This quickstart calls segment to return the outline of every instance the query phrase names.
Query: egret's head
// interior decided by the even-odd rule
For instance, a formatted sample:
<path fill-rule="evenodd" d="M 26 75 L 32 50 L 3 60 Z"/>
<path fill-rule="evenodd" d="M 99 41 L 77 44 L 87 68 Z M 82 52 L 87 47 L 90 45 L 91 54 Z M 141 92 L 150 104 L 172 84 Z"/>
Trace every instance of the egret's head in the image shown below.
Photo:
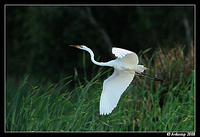
<path fill-rule="evenodd" d="M 84 45 L 68 45 L 79 49 L 85 50 L 86 46 Z"/>

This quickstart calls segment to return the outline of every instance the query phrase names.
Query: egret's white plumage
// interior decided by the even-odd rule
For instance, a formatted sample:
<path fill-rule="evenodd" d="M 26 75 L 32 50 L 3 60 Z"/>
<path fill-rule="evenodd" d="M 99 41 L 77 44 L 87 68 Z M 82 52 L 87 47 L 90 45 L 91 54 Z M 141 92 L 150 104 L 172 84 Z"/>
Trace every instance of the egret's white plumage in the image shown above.
<path fill-rule="evenodd" d="M 112 52 L 117 58 L 117 59 L 109 61 L 110 62 L 96 62 L 94 59 L 94 54 L 91 49 L 83 45 L 77 45 L 73 47 L 75 47 L 80 49 L 85 50 L 90 53 L 92 62 L 97 65 L 103 66 L 107 66 L 114 67 L 114 71 L 112 75 L 104 81 L 103 86 L 103 88 L 100 99 L 100 115 L 105 115 L 111 113 L 113 109 L 117 106 L 119 100 L 123 92 L 124 92 L 131 82 L 133 80 L 135 72 L 139 72 L 139 73 L 143 72 L 146 68 L 142 65 L 137 65 L 139 61 L 138 58 L 137 54 L 131 51 L 119 48 L 114 47 L 113 49 L 112 47 Z"/>
<path fill-rule="evenodd" d="M 125 57 L 125 55 L 133 53 L 132 51 L 127 50 L 119 48 L 113 47 L 112 50 L 112 52 L 116 57 L 121 58 Z M 137 55 L 136 54 L 136 56 L 137 56 Z"/>
<path fill-rule="evenodd" d="M 104 81 L 103 85 L 103 89 L 101 94 L 100 103 L 100 114 L 102 115 L 111 113 L 114 108 L 116 107 L 119 100 L 122 94 L 126 89 L 134 78 L 134 74 L 132 73 L 128 73 L 129 71 L 129 69 L 126 70 L 126 66 L 137 65 L 139 61 L 138 62 L 138 57 L 134 52 L 127 50 L 119 48 L 113 47 L 112 49 L 112 53 L 117 57 L 119 57 L 115 60 L 115 64 L 118 64 L 113 66 L 114 67 L 114 71 L 112 75 Z"/>
<path fill-rule="evenodd" d="M 100 115 L 107 114 L 111 113 L 114 108 L 116 107 L 119 100 L 122 94 L 126 89 L 129 85 L 133 79 L 134 78 L 134 74 L 131 74 L 125 73 L 116 69 L 114 69 L 114 71 L 112 75 L 104 81 L 103 85 L 103 89 L 101 94 L 100 103 Z"/>

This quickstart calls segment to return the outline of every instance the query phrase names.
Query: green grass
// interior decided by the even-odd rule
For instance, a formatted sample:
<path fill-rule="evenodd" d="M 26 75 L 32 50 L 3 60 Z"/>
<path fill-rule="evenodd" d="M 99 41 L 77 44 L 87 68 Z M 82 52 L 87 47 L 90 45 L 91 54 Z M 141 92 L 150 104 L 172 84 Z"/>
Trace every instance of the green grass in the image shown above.
<path fill-rule="evenodd" d="M 153 81 L 139 77 L 135 77 L 132 83 L 122 95 L 120 100 L 117 106 L 110 115 L 99 115 L 99 104 L 103 81 L 101 77 L 108 77 L 112 72 L 112 68 L 105 71 L 101 68 L 90 81 L 86 77 L 84 82 L 80 81 L 76 71 L 74 78 L 70 77 L 65 78 L 56 84 L 47 83 L 42 85 L 34 84 L 31 75 L 26 76 L 20 83 L 18 86 L 14 86 L 15 78 L 7 77 L 6 90 L 6 102 L 5 131 L 57 131 L 61 132 L 64 131 L 103 131 L 101 132 L 110 131 L 160 131 L 195 131 L 195 73 L 193 70 L 187 77 L 183 79 L 183 73 L 181 73 L 174 82 L 173 79 L 163 83 Z M 71 89 L 72 80 L 76 81 L 75 87 Z"/>
<path fill-rule="evenodd" d="M 78 86 L 74 90 L 68 91 L 66 87 L 70 84 L 70 80 L 67 79 L 60 84 L 55 85 L 35 86 L 31 86 L 28 82 L 28 76 L 22 81 L 15 93 L 7 87 L 7 98 L 12 91 L 12 97 L 6 99 L 6 118 L 5 122 L 7 131 L 194 131 L 194 71 L 182 84 L 181 80 L 177 85 L 169 85 L 168 91 L 162 95 L 164 105 L 160 106 L 159 102 L 161 98 L 161 94 L 167 88 L 159 83 L 156 94 L 151 87 L 155 83 L 152 81 L 148 88 L 135 85 L 131 85 L 122 96 L 118 105 L 110 115 L 104 116 L 99 115 L 99 103 L 102 86 L 102 81 L 98 80 L 102 73 L 100 73 L 85 85 Z"/>

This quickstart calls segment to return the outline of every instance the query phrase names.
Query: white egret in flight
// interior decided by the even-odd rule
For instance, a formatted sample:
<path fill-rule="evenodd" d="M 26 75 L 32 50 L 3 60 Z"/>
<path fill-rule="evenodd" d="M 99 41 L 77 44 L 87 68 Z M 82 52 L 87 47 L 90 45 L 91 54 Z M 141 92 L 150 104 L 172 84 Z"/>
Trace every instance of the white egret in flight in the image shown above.
<path fill-rule="evenodd" d="M 111 113 L 114 108 L 116 107 L 121 95 L 126 89 L 134 78 L 134 75 L 145 76 L 149 76 L 147 77 L 158 81 L 163 81 L 162 79 L 158 79 L 142 72 L 147 69 L 147 68 L 142 65 L 138 65 L 139 60 L 137 54 L 131 51 L 119 48 L 114 47 L 112 48 L 112 52 L 117 58 L 113 60 L 106 62 L 98 62 L 94 60 L 94 54 L 92 50 L 84 45 L 69 45 L 76 48 L 84 50 L 90 53 L 91 59 L 92 62 L 97 65 L 102 66 L 107 66 L 114 67 L 114 71 L 112 75 L 104 81 L 103 86 L 103 88 L 100 99 L 100 115 L 105 115 Z"/>

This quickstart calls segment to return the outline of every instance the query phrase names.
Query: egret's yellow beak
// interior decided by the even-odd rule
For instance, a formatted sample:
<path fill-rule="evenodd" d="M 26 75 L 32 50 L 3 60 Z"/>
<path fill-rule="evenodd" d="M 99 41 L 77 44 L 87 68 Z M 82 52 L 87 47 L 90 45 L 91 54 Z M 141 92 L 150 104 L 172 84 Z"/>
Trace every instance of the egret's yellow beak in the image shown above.
<path fill-rule="evenodd" d="M 81 48 L 81 46 L 79 45 L 68 45 L 76 48 Z"/>

